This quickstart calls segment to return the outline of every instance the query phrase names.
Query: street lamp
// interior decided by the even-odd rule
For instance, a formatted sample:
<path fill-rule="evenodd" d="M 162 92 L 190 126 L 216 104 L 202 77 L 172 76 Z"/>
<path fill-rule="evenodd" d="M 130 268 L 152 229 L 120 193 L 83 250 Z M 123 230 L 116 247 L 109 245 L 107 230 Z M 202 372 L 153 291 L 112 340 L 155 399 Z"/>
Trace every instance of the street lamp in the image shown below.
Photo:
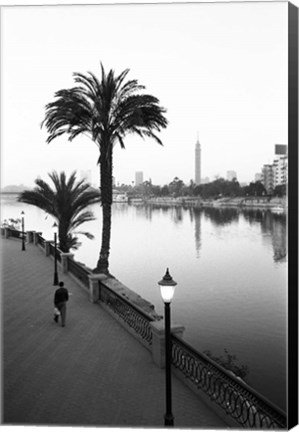
<path fill-rule="evenodd" d="M 58 227 L 56 221 L 53 225 L 54 239 L 54 280 L 53 285 L 58 285 L 58 280 L 57 263 L 57 233 Z"/>
<path fill-rule="evenodd" d="M 165 319 L 165 362 L 166 394 L 166 413 L 164 416 L 164 426 L 174 426 L 174 418 L 172 412 L 172 404 L 171 381 L 171 344 L 170 321 L 170 304 L 172 300 L 177 283 L 173 280 L 169 273 L 169 269 L 167 267 L 166 273 L 161 281 L 157 282 L 160 287 L 160 292 L 164 303 Z"/>
<path fill-rule="evenodd" d="M 24 225 L 24 215 L 25 215 L 24 211 L 21 212 L 22 220 L 22 251 L 23 251 L 27 250 L 25 248 L 25 240 Z"/>

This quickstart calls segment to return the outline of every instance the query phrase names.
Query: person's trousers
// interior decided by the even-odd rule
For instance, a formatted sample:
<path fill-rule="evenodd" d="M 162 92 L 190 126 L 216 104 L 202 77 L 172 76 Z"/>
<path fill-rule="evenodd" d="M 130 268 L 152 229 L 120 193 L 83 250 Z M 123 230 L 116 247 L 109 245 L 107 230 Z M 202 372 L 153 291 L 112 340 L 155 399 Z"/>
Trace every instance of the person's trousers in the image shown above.
<path fill-rule="evenodd" d="M 66 317 L 66 302 L 61 302 L 56 305 L 56 306 L 60 312 L 61 324 L 63 326 L 65 325 Z"/>

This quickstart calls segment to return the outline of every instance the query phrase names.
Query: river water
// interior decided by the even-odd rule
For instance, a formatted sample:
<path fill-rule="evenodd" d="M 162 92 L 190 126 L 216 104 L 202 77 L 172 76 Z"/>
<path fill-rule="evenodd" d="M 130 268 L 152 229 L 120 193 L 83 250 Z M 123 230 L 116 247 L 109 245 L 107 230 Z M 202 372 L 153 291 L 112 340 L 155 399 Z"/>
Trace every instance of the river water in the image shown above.
<path fill-rule="evenodd" d="M 224 349 L 237 357 L 237 363 L 248 366 L 248 374 L 245 378 L 246 382 L 281 408 L 286 409 L 287 269 L 286 244 L 286 215 L 274 214 L 267 210 L 209 209 L 184 208 L 180 207 L 135 206 L 126 204 L 113 204 L 110 267 L 110 272 L 123 283 L 152 303 L 159 314 L 163 315 L 163 306 L 157 282 L 164 276 L 167 266 L 177 285 L 171 309 L 172 321 L 185 326 L 184 339 L 200 351 L 209 350 L 214 356 L 224 355 Z M 20 217 L 21 210 L 25 211 L 25 230 L 42 231 L 44 239 L 53 239 L 52 229 L 53 219 L 37 208 L 17 202 L 14 195 L 1 196 L 1 220 Z M 92 268 L 96 265 L 100 248 L 101 230 L 101 207 L 95 204 L 92 209 L 97 219 L 82 227 L 96 236 L 94 240 L 82 239 L 82 246 L 75 253 L 75 259 Z"/>

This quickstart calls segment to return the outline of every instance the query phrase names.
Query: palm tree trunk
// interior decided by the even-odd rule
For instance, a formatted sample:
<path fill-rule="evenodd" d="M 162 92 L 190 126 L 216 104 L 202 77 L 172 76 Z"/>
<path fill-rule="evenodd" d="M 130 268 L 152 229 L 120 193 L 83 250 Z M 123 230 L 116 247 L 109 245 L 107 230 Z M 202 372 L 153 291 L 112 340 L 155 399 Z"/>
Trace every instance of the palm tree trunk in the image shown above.
<path fill-rule="evenodd" d="M 64 223 L 63 224 L 63 220 L 61 220 L 59 224 L 59 234 L 58 232 L 59 247 L 62 252 L 69 252 L 69 249 L 67 240 L 68 234 L 68 230 Z"/>
<path fill-rule="evenodd" d="M 112 199 L 113 194 L 112 185 L 112 148 L 107 157 L 101 157 L 100 161 L 101 179 L 101 191 L 102 213 L 103 218 L 102 227 L 102 238 L 101 249 L 98 262 L 96 268 L 92 271 L 95 273 L 102 273 L 109 274 L 109 260 L 110 250 L 111 228 Z"/>

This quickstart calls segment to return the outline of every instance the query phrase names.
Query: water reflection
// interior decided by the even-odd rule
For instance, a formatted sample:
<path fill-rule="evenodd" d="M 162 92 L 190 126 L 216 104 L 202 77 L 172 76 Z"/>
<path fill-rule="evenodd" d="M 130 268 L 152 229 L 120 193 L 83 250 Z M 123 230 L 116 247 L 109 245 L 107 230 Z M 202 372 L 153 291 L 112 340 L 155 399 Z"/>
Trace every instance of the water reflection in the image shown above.
<path fill-rule="evenodd" d="M 264 218 L 264 213 L 265 215 L 266 210 L 262 209 L 248 209 L 243 211 L 243 215 L 245 219 L 246 220 L 247 220 L 250 225 L 257 223 L 261 223 Z"/>
<path fill-rule="evenodd" d="M 118 213 L 122 213 L 124 214 L 128 213 L 128 207 L 126 203 L 113 203 L 113 205 L 112 209 L 118 212 Z"/>
<path fill-rule="evenodd" d="M 139 205 L 135 207 L 136 209 L 136 215 L 146 217 L 144 218 L 151 221 L 152 219 L 153 212 L 153 208 L 150 206 L 144 206 Z"/>
<path fill-rule="evenodd" d="M 153 204 L 149 204 L 151 205 L 142 205 L 135 206 L 136 210 L 136 214 L 139 216 L 142 216 L 151 221 L 154 214 L 158 214 L 161 213 L 165 214 L 169 214 L 171 219 L 175 224 L 179 224 L 182 223 L 184 214 L 184 208 L 180 206 L 169 206 Z"/>
<path fill-rule="evenodd" d="M 275 263 L 281 262 L 285 262 L 287 255 L 287 237 L 286 218 L 286 214 L 279 214 L 273 213 L 268 210 L 249 210 L 244 212 L 244 217 L 250 224 L 257 223 L 260 225 L 263 236 L 262 239 L 266 244 L 271 243 L 273 250 L 273 259 Z"/>
<path fill-rule="evenodd" d="M 225 225 L 233 223 L 231 222 L 236 222 L 239 220 L 239 216 L 240 210 L 235 208 L 216 208 L 213 207 L 209 208 L 205 208 L 204 210 L 204 214 L 205 218 L 211 220 L 212 223 L 218 226 L 222 226 Z"/>
<path fill-rule="evenodd" d="M 287 254 L 287 240 L 286 219 L 286 215 L 272 214 L 270 212 L 266 212 L 261 224 L 261 229 L 264 234 L 270 234 L 274 253 L 273 258 L 275 262 L 285 262 Z"/>
<path fill-rule="evenodd" d="M 144 205 L 140 206 L 134 206 L 137 216 L 142 217 L 152 222 L 153 215 L 166 214 L 175 225 L 184 223 L 184 217 L 188 215 L 191 223 L 194 227 L 194 231 L 196 258 L 200 258 L 200 251 L 202 247 L 202 218 L 212 223 L 217 229 L 234 223 L 238 223 L 241 217 L 251 226 L 255 225 L 260 227 L 263 241 L 266 245 L 270 244 L 273 250 L 273 258 L 274 262 L 282 262 L 286 260 L 287 252 L 287 239 L 286 218 L 286 214 L 275 214 L 268 210 L 256 209 L 222 208 L 185 208 L 182 206 Z M 120 204 L 115 207 L 118 212 L 123 213 L 128 211 L 128 206 Z"/>
<path fill-rule="evenodd" d="M 194 220 L 194 228 L 195 242 L 196 258 L 198 259 L 200 256 L 200 250 L 202 245 L 201 240 L 201 228 L 202 210 L 197 208 L 191 208 L 190 211 L 190 219 L 192 223 Z"/>

